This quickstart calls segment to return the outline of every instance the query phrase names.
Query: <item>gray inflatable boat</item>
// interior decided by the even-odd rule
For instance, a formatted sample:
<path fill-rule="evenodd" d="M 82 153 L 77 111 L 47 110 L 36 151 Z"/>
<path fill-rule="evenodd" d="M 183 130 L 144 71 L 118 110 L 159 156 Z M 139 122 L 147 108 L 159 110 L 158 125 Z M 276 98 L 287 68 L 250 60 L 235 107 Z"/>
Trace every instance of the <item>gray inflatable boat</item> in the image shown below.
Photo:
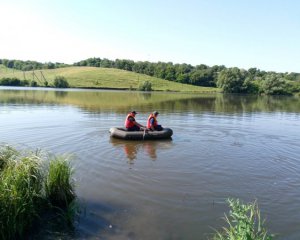
<path fill-rule="evenodd" d="M 111 137 L 112 137 L 120 139 L 131 140 L 148 140 L 165 139 L 172 138 L 170 137 L 174 134 L 173 133 L 172 129 L 168 128 L 163 128 L 163 130 L 161 131 L 148 131 L 150 130 L 144 131 L 128 131 L 124 128 L 121 128 L 113 127 L 109 129 Z"/>

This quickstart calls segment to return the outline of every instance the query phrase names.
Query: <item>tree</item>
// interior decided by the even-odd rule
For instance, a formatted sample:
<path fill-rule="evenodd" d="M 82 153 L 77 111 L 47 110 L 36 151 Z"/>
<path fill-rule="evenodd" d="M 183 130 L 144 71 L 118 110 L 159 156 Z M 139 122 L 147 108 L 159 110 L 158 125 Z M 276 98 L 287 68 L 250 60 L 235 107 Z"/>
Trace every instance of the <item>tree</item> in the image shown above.
<path fill-rule="evenodd" d="M 69 86 L 69 84 L 65 78 L 66 77 L 60 76 L 56 76 L 54 80 L 54 87 L 59 88 L 68 88 Z"/>
<path fill-rule="evenodd" d="M 187 74 L 179 73 L 181 74 L 177 75 L 176 82 L 183 83 L 189 83 L 189 75 Z"/>
<path fill-rule="evenodd" d="M 243 72 L 238 68 L 229 68 L 221 71 L 218 76 L 217 82 L 217 86 L 221 88 L 222 88 L 225 93 L 240 93 L 244 91 L 243 86 L 245 79 L 245 73 Z"/>
<path fill-rule="evenodd" d="M 194 85 L 205 86 L 210 86 L 214 87 L 216 86 L 214 80 L 214 72 L 211 70 L 213 69 L 201 69 L 203 70 L 199 70 L 193 71 L 190 75 L 190 84 Z"/>
<path fill-rule="evenodd" d="M 269 95 L 287 95 L 291 94 L 288 89 L 288 85 L 286 81 L 282 78 L 279 77 L 275 74 L 270 74 L 272 75 L 267 75 L 267 76 L 264 81 L 262 81 L 261 87 L 261 91 L 266 94 Z"/>

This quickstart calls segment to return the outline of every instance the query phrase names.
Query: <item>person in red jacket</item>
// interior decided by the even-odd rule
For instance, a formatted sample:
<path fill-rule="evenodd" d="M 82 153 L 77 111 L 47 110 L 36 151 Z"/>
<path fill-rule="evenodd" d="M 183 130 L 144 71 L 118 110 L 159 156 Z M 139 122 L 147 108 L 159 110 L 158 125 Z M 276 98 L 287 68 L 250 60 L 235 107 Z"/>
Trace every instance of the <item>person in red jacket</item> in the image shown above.
<path fill-rule="evenodd" d="M 160 125 L 158 125 L 157 118 L 157 117 L 159 113 L 156 111 L 155 111 L 149 115 L 147 123 L 147 127 L 148 129 L 153 131 L 155 130 L 159 131 L 163 130 L 162 126 Z"/>
<path fill-rule="evenodd" d="M 136 123 L 135 117 L 137 113 L 136 111 L 131 111 L 133 112 L 130 112 L 127 116 L 125 120 L 125 127 L 127 131 L 140 131 L 142 127 L 146 129 L 146 127 L 142 125 L 137 122 Z"/>

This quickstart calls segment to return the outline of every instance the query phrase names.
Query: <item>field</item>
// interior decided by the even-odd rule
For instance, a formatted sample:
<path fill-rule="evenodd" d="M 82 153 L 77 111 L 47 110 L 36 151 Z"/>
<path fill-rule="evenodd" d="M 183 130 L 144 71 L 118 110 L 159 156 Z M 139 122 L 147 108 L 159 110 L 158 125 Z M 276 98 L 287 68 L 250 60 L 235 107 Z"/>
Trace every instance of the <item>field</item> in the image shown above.
<path fill-rule="evenodd" d="M 50 86 L 53 85 L 54 78 L 57 76 L 64 76 L 70 85 L 70 87 L 79 88 L 91 88 L 114 89 L 137 89 L 139 85 L 146 81 L 151 82 L 153 91 L 169 91 L 192 92 L 207 92 L 211 93 L 220 91 L 216 88 L 202 87 L 178 83 L 157 78 L 128 71 L 110 68 L 82 67 L 70 67 L 54 69 L 27 71 L 21 71 L 7 68 L 0 64 L 0 79 L 4 77 L 12 78 L 15 77 L 21 80 L 35 80 L 40 86 L 44 85 L 45 79 L 49 84 Z"/>

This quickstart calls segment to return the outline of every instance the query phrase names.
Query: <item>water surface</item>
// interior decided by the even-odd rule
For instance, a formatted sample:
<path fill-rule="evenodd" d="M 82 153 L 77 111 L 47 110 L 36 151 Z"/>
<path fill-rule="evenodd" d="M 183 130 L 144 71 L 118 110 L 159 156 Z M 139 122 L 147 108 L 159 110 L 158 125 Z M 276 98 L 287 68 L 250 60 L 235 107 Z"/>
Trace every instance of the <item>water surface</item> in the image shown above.
<path fill-rule="evenodd" d="M 60 91 L 46 89 L 0 88 L 0 142 L 12 145 L 18 148 L 42 149 L 56 154 L 69 153 L 74 155 L 73 163 L 76 173 L 77 185 L 77 193 L 86 210 L 82 215 L 76 227 L 75 239 L 207 239 L 214 232 L 213 228 L 218 228 L 224 224 L 222 218 L 228 210 L 226 199 L 233 196 L 247 202 L 257 199 L 260 209 L 270 231 L 278 234 L 278 239 L 300 239 L 300 216 L 299 212 L 300 192 L 300 102 L 298 97 L 268 97 L 228 95 L 191 95 L 175 93 L 151 93 L 85 90 L 72 90 Z M 156 110 L 160 112 L 158 119 L 159 123 L 172 128 L 174 132 L 172 140 L 127 142 L 110 138 L 108 130 L 113 126 L 122 126 L 128 110 L 138 110 L 137 121 L 144 124 L 150 112 Z M 43 236 L 49 238 L 49 233 Z"/>

